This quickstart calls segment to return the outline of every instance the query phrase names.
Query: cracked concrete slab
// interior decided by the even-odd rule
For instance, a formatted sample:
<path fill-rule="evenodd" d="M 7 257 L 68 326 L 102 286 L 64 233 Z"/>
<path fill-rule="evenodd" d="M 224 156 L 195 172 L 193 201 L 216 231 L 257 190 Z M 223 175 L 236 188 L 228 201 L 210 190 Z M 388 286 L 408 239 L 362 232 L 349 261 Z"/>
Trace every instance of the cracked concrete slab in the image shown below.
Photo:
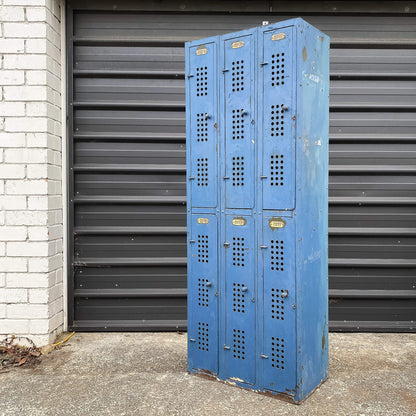
<path fill-rule="evenodd" d="M 0 374 L 0 415 L 72 415 L 170 415 L 203 416 L 207 415 L 236 416 L 302 415 L 313 416 L 341 416 L 345 415 L 368 416 L 416 416 L 416 334 L 351 334 L 331 333 L 329 338 L 330 354 L 329 379 L 305 402 L 298 406 L 273 398 L 188 374 L 186 370 L 186 334 L 168 333 L 79 333 L 74 335 L 65 347 L 43 358 L 40 364 L 33 368 L 16 368 L 7 373 Z"/>

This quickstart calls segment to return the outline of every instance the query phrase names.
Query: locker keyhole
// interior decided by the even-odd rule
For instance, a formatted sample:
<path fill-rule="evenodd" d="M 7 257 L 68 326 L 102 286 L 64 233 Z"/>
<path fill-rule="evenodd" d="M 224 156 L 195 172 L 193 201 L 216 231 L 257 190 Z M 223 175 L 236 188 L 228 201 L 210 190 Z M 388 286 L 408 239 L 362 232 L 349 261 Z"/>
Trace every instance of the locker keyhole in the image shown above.
<path fill-rule="evenodd" d="M 282 369 L 282 371 L 285 367 L 284 366 L 285 360 L 284 362 L 285 347 L 284 342 L 285 342 L 283 338 L 271 337 L 271 365 L 273 368 Z"/>
<path fill-rule="evenodd" d="M 245 332 L 246 331 L 242 330 L 233 329 L 233 357 L 237 359 L 240 359 L 245 360 Z"/>
<path fill-rule="evenodd" d="M 279 104 L 281 105 L 271 105 L 270 116 L 270 135 L 273 137 L 279 136 L 279 135 L 283 136 L 284 134 L 284 126 L 285 108 L 284 110 L 285 105 L 283 104 Z"/>
<path fill-rule="evenodd" d="M 235 140 L 243 139 L 244 137 L 244 109 L 238 109 L 236 110 L 232 110 L 232 139 Z"/>
<path fill-rule="evenodd" d="M 272 87 L 277 86 L 284 85 L 284 73 L 285 71 L 284 66 L 285 68 L 284 61 L 284 53 L 280 53 L 272 55 L 271 66 L 271 83 Z"/>
<path fill-rule="evenodd" d="M 244 284 L 237 283 L 233 283 L 233 311 L 236 312 L 241 313 L 245 313 L 245 293 L 241 290 L 245 287 Z"/>
<path fill-rule="evenodd" d="M 241 157 L 233 157 L 232 160 L 232 185 L 235 186 L 244 186 L 244 176 L 245 172 L 244 161 L 244 156 L 239 156 Z"/>
<path fill-rule="evenodd" d="M 284 184 L 284 156 L 282 155 L 271 155 L 270 158 L 270 185 L 273 186 L 283 186 Z"/>
<path fill-rule="evenodd" d="M 198 278 L 198 305 L 203 307 L 207 307 L 209 306 L 208 301 L 209 300 L 208 293 L 208 286 L 207 288 L 208 279 L 200 278 Z"/>
<path fill-rule="evenodd" d="M 208 158 L 197 158 L 197 186 L 208 186 Z"/>
<path fill-rule="evenodd" d="M 245 265 L 245 241 L 244 237 L 233 237 L 232 247 L 233 265 L 233 266 L 238 267 L 244 267 Z"/>
<path fill-rule="evenodd" d="M 275 240 L 271 240 L 270 249 L 271 258 L 270 259 L 270 267 L 272 271 L 284 271 L 284 243 L 283 241 Z"/>
<path fill-rule="evenodd" d="M 203 113 L 197 113 L 197 142 L 204 142 L 208 141 L 208 122 L 205 118 L 205 114 Z"/>
<path fill-rule="evenodd" d="M 197 244 L 197 248 L 198 252 L 197 255 L 198 262 L 204 263 L 208 263 L 208 251 L 209 253 L 208 246 L 208 235 L 198 235 Z"/>
<path fill-rule="evenodd" d="M 287 291 L 273 288 L 271 290 L 271 318 L 274 319 L 280 320 L 284 320 L 284 301 L 285 300 L 281 299 L 281 295 L 285 293 Z"/>
<path fill-rule="evenodd" d="M 196 72 L 197 94 L 195 94 L 199 97 L 200 96 L 204 96 L 208 95 L 208 75 L 207 68 L 206 66 L 204 67 L 200 67 L 196 68 Z"/>
<path fill-rule="evenodd" d="M 202 322 L 198 322 L 198 349 L 204 351 L 209 351 L 209 324 L 207 323 Z"/>
<path fill-rule="evenodd" d="M 235 92 L 243 91 L 244 89 L 244 60 L 240 60 L 242 61 L 236 61 L 232 62 L 232 91 Z"/>

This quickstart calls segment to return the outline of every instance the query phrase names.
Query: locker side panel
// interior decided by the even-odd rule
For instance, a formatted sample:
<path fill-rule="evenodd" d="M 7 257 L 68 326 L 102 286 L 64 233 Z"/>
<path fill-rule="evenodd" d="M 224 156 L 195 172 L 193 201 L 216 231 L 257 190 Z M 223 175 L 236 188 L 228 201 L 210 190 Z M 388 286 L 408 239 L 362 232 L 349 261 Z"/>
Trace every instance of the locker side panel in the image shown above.
<path fill-rule="evenodd" d="M 225 152 L 225 208 L 254 208 L 255 161 L 254 112 L 255 107 L 254 92 L 254 65 L 253 58 L 255 51 L 255 39 L 252 33 L 246 35 L 224 40 L 222 44 L 223 50 L 223 105 Z"/>
<path fill-rule="evenodd" d="M 264 355 L 262 362 L 263 388 L 284 394 L 295 395 L 296 381 L 296 356 L 297 352 L 296 343 L 296 297 L 295 266 L 296 262 L 295 243 L 295 222 L 293 218 L 287 217 L 264 217 L 263 222 L 263 247 L 262 251 L 263 275 L 263 306 L 260 310 L 263 316 L 263 346 L 262 350 Z"/>
<path fill-rule="evenodd" d="M 272 210 L 292 210 L 295 206 L 295 131 L 296 117 L 295 100 L 296 96 L 294 92 L 296 73 L 296 68 L 294 62 L 293 49 L 295 45 L 295 32 L 292 26 L 262 32 L 260 48 L 262 52 L 261 63 L 261 76 L 259 89 L 261 102 L 260 107 L 262 129 L 261 133 L 262 141 L 261 177 L 262 187 L 262 199 L 263 209 Z"/>
<path fill-rule="evenodd" d="M 191 220 L 191 238 L 189 244 L 189 268 L 188 273 L 189 277 L 188 298 L 189 305 L 188 324 L 189 354 L 191 370 L 217 375 L 218 371 L 218 250 L 217 246 L 218 226 L 216 215 L 193 214 Z"/>
<path fill-rule="evenodd" d="M 213 208 L 217 206 L 218 198 L 218 188 L 217 184 L 218 174 L 217 146 L 218 142 L 218 136 L 216 124 L 217 120 L 217 76 L 217 43 L 212 42 L 191 47 L 188 52 L 189 68 L 187 72 L 188 94 L 187 118 L 189 119 L 188 130 L 188 142 L 190 159 L 188 163 L 188 177 L 191 181 L 189 201 L 193 207 Z"/>
<path fill-rule="evenodd" d="M 240 383 L 254 384 L 256 380 L 256 312 L 255 295 L 256 291 L 255 278 L 255 230 L 253 216 L 238 216 L 228 215 L 224 217 L 226 242 L 225 253 L 225 292 L 223 296 L 225 311 L 225 344 L 224 348 L 225 362 L 225 378 Z"/>

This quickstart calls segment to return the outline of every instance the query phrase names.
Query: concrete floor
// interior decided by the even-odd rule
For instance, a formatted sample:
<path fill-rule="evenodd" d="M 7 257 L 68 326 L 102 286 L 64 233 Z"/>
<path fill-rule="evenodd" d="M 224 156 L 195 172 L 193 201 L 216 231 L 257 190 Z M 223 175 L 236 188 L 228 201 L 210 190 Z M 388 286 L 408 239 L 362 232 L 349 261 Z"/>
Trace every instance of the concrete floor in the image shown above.
<path fill-rule="evenodd" d="M 82 333 L 74 335 L 65 347 L 44 357 L 39 365 L 34 368 L 16 368 L 7 373 L 0 374 L 0 415 L 30 416 L 35 415 L 140 415 L 251 416 L 292 415 L 325 416 L 354 415 L 361 416 L 392 415 L 397 416 L 416 415 L 416 334 L 330 334 L 330 368 L 328 381 L 300 406 L 220 383 L 186 374 L 186 334 L 166 333 Z"/>

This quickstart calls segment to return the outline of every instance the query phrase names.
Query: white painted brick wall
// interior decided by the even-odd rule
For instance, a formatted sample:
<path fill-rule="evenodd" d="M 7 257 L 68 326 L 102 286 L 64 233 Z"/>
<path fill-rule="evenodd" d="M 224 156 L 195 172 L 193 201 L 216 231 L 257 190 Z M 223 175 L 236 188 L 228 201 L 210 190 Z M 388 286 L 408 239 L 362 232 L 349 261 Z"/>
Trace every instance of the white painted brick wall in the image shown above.
<path fill-rule="evenodd" d="M 0 337 L 12 334 L 28 336 L 40 345 L 51 342 L 63 328 L 63 264 L 62 241 L 63 236 L 62 213 L 62 179 L 61 73 L 63 62 L 61 51 L 61 0 L 0 0 L 0 234 Z"/>

